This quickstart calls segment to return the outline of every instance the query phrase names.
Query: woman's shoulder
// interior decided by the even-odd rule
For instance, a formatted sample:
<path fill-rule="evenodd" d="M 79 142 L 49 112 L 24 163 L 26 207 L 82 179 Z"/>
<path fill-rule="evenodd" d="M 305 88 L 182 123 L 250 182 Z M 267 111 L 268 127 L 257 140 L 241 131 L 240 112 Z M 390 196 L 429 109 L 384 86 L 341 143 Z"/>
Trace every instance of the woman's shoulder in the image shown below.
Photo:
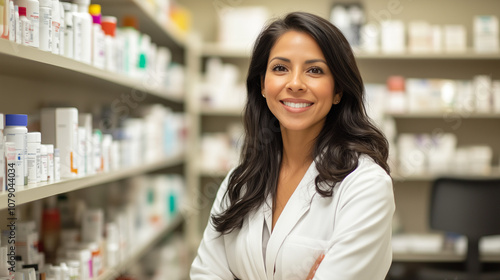
<path fill-rule="evenodd" d="M 392 186 L 392 180 L 389 174 L 378 164 L 369 156 L 365 154 L 361 154 L 358 159 L 358 165 L 355 170 L 345 177 L 342 183 L 353 184 L 360 185 L 357 183 L 364 184 L 387 186 Z"/>

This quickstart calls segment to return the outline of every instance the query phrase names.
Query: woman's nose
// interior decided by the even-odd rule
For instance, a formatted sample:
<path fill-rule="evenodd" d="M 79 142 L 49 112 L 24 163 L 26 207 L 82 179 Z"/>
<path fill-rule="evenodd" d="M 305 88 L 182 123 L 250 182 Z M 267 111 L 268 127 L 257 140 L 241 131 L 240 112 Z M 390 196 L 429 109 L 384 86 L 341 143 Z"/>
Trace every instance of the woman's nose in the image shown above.
<path fill-rule="evenodd" d="M 306 86 L 299 72 L 295 74 L 292 74 L 289 81 L 288 80 L 287 88 L 289 91 L 294 92 L 305 92 L 306 88 Z"/>

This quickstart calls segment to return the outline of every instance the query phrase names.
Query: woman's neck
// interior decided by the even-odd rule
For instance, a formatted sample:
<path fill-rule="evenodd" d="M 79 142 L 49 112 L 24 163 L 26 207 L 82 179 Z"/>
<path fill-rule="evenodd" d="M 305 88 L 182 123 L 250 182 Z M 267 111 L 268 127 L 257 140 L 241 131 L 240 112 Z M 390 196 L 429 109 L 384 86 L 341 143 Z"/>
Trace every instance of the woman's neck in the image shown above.
<path fill-rule="evenodd" d="M 306 133 L 303 131 L 293 131 L 282 129 L 283 153 L 282 161 L 281 166 L 291 171 L 303 168 L 305 166 L 309 166 L 313 160 L 312 153 L 317 134 L 313 133 Z"/>

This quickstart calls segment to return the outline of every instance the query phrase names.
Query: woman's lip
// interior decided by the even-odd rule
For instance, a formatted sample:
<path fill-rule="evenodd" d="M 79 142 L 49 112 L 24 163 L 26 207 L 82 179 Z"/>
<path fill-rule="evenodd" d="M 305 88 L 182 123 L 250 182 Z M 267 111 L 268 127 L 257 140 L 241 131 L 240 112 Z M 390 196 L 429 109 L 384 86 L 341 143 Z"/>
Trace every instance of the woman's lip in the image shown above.
<path fill-rule="evenodd" d="M 285 99 L 280 102 L 286 111 L 293 113 L 299 113 L 304 112 L 308 110 L 312 107 L 313 103 L 306 100 L 300 100 L 303 102 L 296 102 L 288 101 L 291 99 Z M 309 106 L 297 108 L 288 106 L 283 102 L 301 103 L 305 103 L 310 104 Z"/>
<path fill-rule="evenodd" d="M 314 103 L 308 100 L 302 99 L 287 98 L 287 99 L 280 100 L 281 102 L 285 102 L 300 103 Z"/>

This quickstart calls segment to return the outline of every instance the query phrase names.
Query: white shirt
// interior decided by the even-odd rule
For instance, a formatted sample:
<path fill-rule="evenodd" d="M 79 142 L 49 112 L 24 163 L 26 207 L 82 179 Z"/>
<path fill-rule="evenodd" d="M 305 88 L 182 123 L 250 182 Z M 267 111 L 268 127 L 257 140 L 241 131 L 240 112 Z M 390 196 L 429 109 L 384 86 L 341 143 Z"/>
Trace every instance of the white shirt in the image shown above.
<path fill-rule="evenodd" d="M 242 228 L 225 235 L 220 235 L 209 222 L 198 251 L 198 255 L 192 264 L 190 276 L 192 280 L 225 279 L 229 280 L 237 278 L 242 280 L 273 279 L 282 280 L 306 279 L 310 269 L 319 255 L 325 251 L 325 256 L 313 279 L 372 280 L 384 279 L 392 261 L 391 236 L 391 224 L 395 206 L 391 179 L 382 168 L 367 156 L 361 156 L 358 167 L 341 182 L 335 185 L 332 197 L 322 197 L 316 192 L 314 180 L 318 174 L 314 161 L 290 198 L 271 233 L 272 217 L 272 198 L 268 198 L 266 202 L 244 219 Z M 221 205 L 222 198 L 227 188 L 229 175 L 222 183 L 210 214 L 221 213 L 227 205 L 227 200 Z"/>

